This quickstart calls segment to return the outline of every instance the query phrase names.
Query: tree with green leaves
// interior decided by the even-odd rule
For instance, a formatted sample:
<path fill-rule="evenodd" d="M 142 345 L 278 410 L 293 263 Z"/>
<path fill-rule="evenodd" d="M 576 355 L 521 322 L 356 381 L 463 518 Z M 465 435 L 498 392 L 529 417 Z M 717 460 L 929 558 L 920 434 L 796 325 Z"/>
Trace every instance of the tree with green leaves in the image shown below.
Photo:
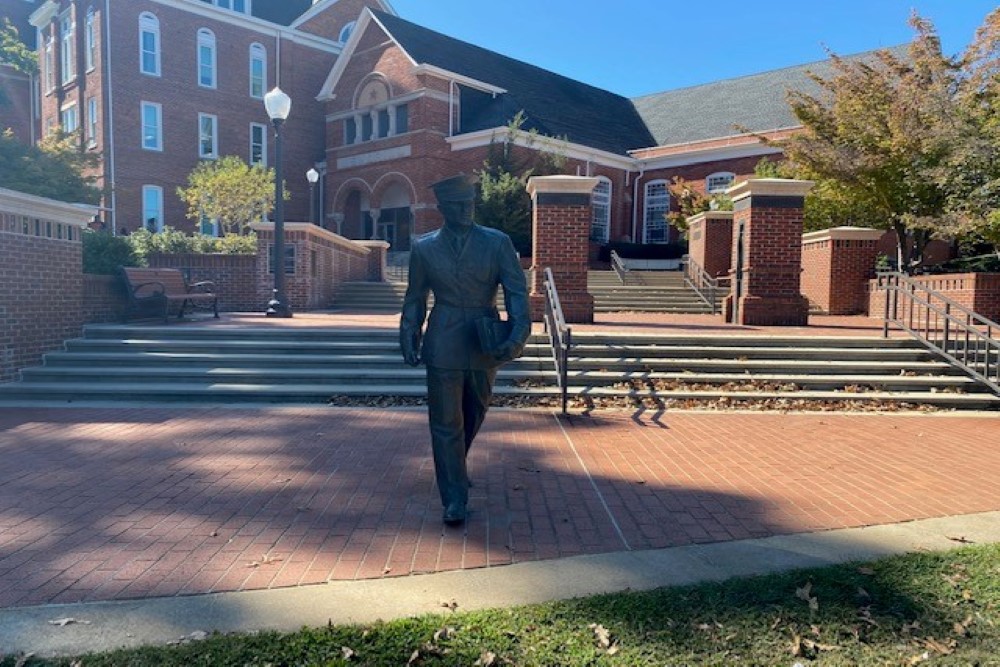
<path fill-rule="evenodd" d="M 263 220 L 274 208 L 274 171 L 258 164 L 249 165 L 238 156 L 225 156 L 219 159 L 200 162 L 188 175 L 188 188 L 177 188 L 177 195 L 188 205 L 187 217 L 196 222 L 206 219 L 217 221 L 226 234 L 243 233 L 249 223 Z M 289 198 L 286 190 L 283 197 Z"/>
<path fill-rule="evenodd" d="M 962 72 L 956 95 L 957 111 L 941 129 L 953 150 L 935 175 L 935 182 L 946 192 L 948 214 L 947 223 L 951 234 L 976 242 L 982 241 L 992 245 L 1000 257 L 1000 8 L 989 15 L 959 62 Z"/>
<path fill-rule="evenodd" d="M 795 90 L 789 93 L 790 106 L 804 130 L 780 143 L 797 176 L 818 181 L 816 196 L 812 197 L 813 218 L 824 217 L 831 221 L 864 211 L 866 225 L 895 230 L 898 240 L 898 264 L 904 271 L 918 265 L 927 242 L 934 236 L 948 235 L 949 197 L 940 183 L 940 174 L 955 149 L 954 132 L 949 127 L 957 118 L 958 93 L 964 74 L 961 61 L 943 55 L 937 33 L 929 22 L 915 15 L 910 19 L 916 33 L 905 58 L 886 50 L 876 52 L 874 60 L 847 60 L 831 54 L 832 76 L 811 76 L 821 89 L 817 95 Z"/>
<path fill-rule="evenodd" d="M 3 18 L 0 22 L 0 65 L 6 65 L 23 74 L 35 74 L 38 70 L 37 55 L 33 52 L 21 41 L 18 31 L 9 18 Z M 7 94 L 2 85 L 0 85 L 0 105 L 7 104 L 9 100 Z"/>
<path fill-rule="evenodd" d="M 563 155 L 537 147 L 539 136 L 536 131 L 523 131 L 525 120 L 523 112 L 519 112 L 507 126 L 507 132 L 502 141 L 491 142 L 488 154 L 481 170 L 477 173 L 480 182 L 481 196 L 476 205 L 475 219 L 480 224 L 502 230 L 510 236 L 515 247 L 522 256 L 530 256 L 532 251 L 532 205 L 530 196 L 527 192 L 527 181 L 533 176 L 553 175 L 561 172 L 566 161 Z"/>
<path fill-rule="evenodd" d="M 15 139 L 9 130 L 0 132 L 0 183 L 6 188 L 66 202 L 98 204 L 102 191 L 95 185 L 96 179 L 92 176 L 97 166 L 99 157 L 96 153 L 81 150 L 76 135 L 59 132 L 53 132 L 35 146 L 25 144 Z"/>

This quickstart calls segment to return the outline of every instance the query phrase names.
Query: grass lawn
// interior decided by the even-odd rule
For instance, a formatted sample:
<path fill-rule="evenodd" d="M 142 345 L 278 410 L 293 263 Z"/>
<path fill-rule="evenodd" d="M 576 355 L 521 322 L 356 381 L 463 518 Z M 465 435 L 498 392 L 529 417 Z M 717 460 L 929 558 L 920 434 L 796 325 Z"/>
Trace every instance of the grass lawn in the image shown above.
<path fill-rule="evenodd" d="M 41 660 L 10 655 L 0 661 L 0 667 L 20 665 L 177 665 L 181 666 L 268 665 L 640 665 L 804 665 L 1000 665 L 1000 545 L 968 547 L 944 554 L 918 553 L 865 564 L 853 564 L 695 586 L 606 595 L 519 608 L 464 613 L 458 612 L 363 626 L 326 627 L 287 634 L 214 635 L 184 645 L 120 651 L 61 660 Z"/>

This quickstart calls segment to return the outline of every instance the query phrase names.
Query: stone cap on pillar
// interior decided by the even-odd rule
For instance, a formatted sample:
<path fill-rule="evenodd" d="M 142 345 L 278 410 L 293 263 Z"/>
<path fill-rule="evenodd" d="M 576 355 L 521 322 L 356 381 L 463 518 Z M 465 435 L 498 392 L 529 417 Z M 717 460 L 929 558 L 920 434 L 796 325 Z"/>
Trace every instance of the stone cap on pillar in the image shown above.
<path fill-rule="evenodd" d="M 690 225 L 695 223 L 699 223 L 703 221 L 732 221 L 734 216 L 734 211 L 711 210 L 698 213 L 687 218 L 687 224 Z"/>
<path fill-rule="evenodd" d="M 559 175 L 552 176 L 540 176 L 528 178 L 527 191 L 533 197 L 542 194 L 571 195 L 584 195 L 589 196 L 599 182 L 599 178 Z"/>
<path fill-rule="evenodd" d="M 868 228 L 844 226 L 806 233 L 802 236 L 803 243 L 817 242 L 831 240 L 853 240 L 876 241 L 880 239 L 887 231 L 883 230 Z"/>
<path fill-rule="evenodd" d="M 803 198 L 815 186 L 815 181 L 775 178 L 753 178 L 734 184 L 725 193 L 735 202 L 753 196 L 780 197 L 798 197 Z"/>

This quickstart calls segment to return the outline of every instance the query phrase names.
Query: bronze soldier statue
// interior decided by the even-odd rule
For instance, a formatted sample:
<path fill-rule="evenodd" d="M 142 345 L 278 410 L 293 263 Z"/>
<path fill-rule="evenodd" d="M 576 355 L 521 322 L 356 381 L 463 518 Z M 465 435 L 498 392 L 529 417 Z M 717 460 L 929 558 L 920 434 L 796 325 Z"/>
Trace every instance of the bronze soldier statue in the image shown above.
<path fill-rule="evenodd" d="M 432 185 L 444 223 L 442 228 L 415 239 L 411 247 L 408 282 L 400 325 L 400 343 L 404 361 L 411 366 L 426 364 L 429 420 L 437 484 L 444 509 L 443 519 L 446 524 L 459 524 L 466 520 L 469 482 L 465 457 L 487 413 L 498 366 L 519 356 L 531 331 L 525 276 L 510 238 L 504 232 L 475 224 L 472 218 L 475 195 L 475 180 L 461 174 Z M 503 286 L 507 320 L 501 323 L 495 300 L 499 286 Z M 434 305 L 424 330 L 428 293 L 434 293 Z"/>

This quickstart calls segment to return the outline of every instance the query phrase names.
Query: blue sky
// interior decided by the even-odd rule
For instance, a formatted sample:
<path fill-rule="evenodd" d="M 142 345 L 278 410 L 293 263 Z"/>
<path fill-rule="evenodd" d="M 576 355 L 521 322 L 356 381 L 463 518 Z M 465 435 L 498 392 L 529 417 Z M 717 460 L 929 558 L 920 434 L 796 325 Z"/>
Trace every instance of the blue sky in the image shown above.
<path fill-rule="evenodd" d="M 631 97 L 825 59 L 825 48 L 844 55 L 909 42 L 913 33 L 906 21 L 914 9 L 934 22 L 947 54 L 962 52 L 989 11 L 997 7 L 997 0 L 761 0 L 757 2 L 726 0 L 601 0 L 389 0 L 396 11 L 403 18 L 432 29 L 625 96 Z"/>

